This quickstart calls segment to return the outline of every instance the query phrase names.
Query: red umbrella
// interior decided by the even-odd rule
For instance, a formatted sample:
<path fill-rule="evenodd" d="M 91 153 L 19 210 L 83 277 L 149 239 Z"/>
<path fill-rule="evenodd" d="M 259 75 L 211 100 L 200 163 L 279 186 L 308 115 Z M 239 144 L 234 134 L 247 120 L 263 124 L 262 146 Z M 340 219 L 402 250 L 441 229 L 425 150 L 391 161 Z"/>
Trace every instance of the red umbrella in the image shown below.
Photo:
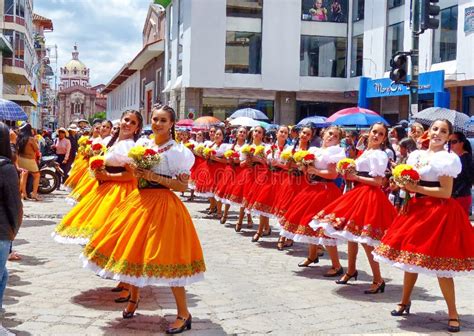
<path fill-rule="evenodd" d="M 179 120 L 176 124 L 176 126 L 192 126 L 194 125 L 194 121 L 191 119 L 181 119 L 183 120 Z"/>
<path fill-rule="evenodd" d="M 206 116 L 198 118 L 194 121 L 194 126 L 199 127 L 208 127 L 220 124 L 221 122 L 220 120 L 212 116 Z"/>
<path fill-rule="evenodd" d="M 327 122 L 333 122 L 337 120 L 340 117 L 353 114 L 359 113 L 373 115 L 379 115 L 377 112 L 367 109 L 359 107 L 353 107 L 349 108 L 343 109 L 337 112 L 330 116 L 327 120 Z"/>

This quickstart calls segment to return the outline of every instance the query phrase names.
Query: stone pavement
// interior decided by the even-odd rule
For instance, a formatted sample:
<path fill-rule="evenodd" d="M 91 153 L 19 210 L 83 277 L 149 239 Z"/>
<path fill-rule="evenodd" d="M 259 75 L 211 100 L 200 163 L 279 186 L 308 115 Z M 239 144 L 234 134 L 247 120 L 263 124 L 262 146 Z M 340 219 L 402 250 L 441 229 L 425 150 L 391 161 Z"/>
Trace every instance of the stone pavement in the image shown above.
<path fill-rule="evenodd" d="M 241 233 L 234 233 L 233 226 L 221 224 L 204 216 L 201 211 L 207 206 L 203 203 L 187 203 L 202 242 L 208 270 L 205 281 L 193 285 L 188 288 L 189 307 L 193 317 L 193 329 L 184 335 L 260 335 L 264 334 L 287 335 L 322 334 L 445 334 L 447 319 L 445 304 L 435 279 L 421 275 L 413 294 L 412 313 L 409 317 L 391 318 L 390 312 L 399 300 L 402 286 L 402 272 L 382 264 L 382 271 L 387 283 L 385 294 L 365 295 L 361 292 L 370 285 L 369 268 L 363 250 L 359 251 L 358 266 L 360 279 L 347 286 L 337 286 L 333 280 L 321 277 L 330 264 L 325 256 L 317 266 L 303 269 L 296 266 L 306 256 L 306 246 L 296 244 L 292 249 L 282 252 L 276 250 L 277 226 L 273 221 L 274 233 L 255 244 L 250 241 L 254 231 L 244 228 Z M 64 201 L 65 192 L 57 192 L 40 203 L 27 201 L 25 205 L 25 220 L 13 247 L 24 257 L 20 262 L 9 262 L 10 277 L 4 300 L 5 314 L 1 324 L 18 335 L 158 335 L 164 332 L 167 322 L 174 319 L 175 307 L 169 287 L 147 287 L 142 292 L 138 315 L 130 320 L 123 320 L 120 315 L 124 305 L 112 302 L 115 295 L 110 290 L 116 282 L 99 278 L 88 270 L 82 269 L 79 257 L 81 246 L 56 244 L 50 236 L 55 224 L 69 208 Z M 457 299 L 464 334 L 474 334 L 474 277 L 456 278 Z M 345 247 L 341 247 L 342 263 L 346 264 Z M 235 223 L 236 219 L 234 211 L 228 222 Z"/>

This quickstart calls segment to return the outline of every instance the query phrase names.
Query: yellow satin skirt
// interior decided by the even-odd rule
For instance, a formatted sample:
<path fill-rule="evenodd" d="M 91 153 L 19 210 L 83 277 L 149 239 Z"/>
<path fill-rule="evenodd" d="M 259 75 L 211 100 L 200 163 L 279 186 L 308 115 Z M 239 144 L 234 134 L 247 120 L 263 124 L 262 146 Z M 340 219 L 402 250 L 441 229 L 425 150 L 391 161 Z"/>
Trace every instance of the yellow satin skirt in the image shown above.
<path fill-rule="evenodd" d="M 57 226 L 52 234 L 54 239 L 60 243 L 77 244 L 86 244 L 89 240 L 104 224 L 110 214 L 120 202 L 121 202 L 135 189 L 137 184 L 136 179 L 131 181 L 121 182 L 110 181 L 99 184 L 78 203 L 61 221 Z"/>
<path fill-rule="evenodd" d="M 76 186 L 70 193 L 67 197 L 67 201 L 72 205 L 74 205 L 81 201 L 85 196 L 91 192 L 94 188 L 98 186 L 98 182 L 90 173 L 87 168 L 84 174 L 82 178 L 81 178 Z"/>
<path fill-rule="evenodd" d="M 81 154 L 78 154 L 75 159 L 71 170 L 69 173 L 69 177 L 67 179 L 64 184 L 64 186 L 70 189 L 74 189 L 77 185 L 80 180 L 84 175 L 88 173 L 88 160 L 84 158 Z"/>
<path fill-rule="evenodd" d="M 91 269 L 101 276 L 125 282 L 140 287 L 155 284 L 160 284 L 175 287 L 182 287 L 203 279 L 205 270 L 205 264 L 199 239 L 190 216 L 185 206 L 174 193 L 167 189 L 136 189 L 117 207 L 109 217 L 107 221 L 91 239 L 84 249 L 82 257 L 84 266 Z"/>

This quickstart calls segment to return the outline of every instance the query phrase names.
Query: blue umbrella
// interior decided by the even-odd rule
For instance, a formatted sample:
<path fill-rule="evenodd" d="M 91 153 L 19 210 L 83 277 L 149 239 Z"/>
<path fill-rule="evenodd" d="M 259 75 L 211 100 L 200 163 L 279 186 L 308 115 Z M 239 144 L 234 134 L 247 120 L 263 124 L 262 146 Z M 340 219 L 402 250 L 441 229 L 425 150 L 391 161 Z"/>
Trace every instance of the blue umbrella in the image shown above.
<path fill-rule="evenodd" d="M 383 117 L 379 115 L 375 115 L 360 113 L 354 113 L 356 114 L 345 115 L 338 118 L 332 123 L 333 125 L 346 126 L 352 126 L 363 127 L 370 126 L 375 123 L 380 122 L 384 123 L 385 125 L 389 126 L 389 124 Z"/>
<path fill-rule="evenodd" d="M 327 118 L 322 116 L 311 116 L 313 117 L 309 117 L 305 118 L 298 122 L 299 123 L 295 126 L 300 127 L 310 125 L 313 127 L 325 127 L 329 125 L 330 123 L 327 122 Z"/>
<path fill-rule="evenodd" d="M 19 105 L 11 101 L 3 99 L 0 98 L 0 120 L 4 120 L 15 121 L 21 120 L 25 121 L 29 119 L 27 115 Z"/>
<path fill-rule="evenodd" d="M 262 112 L 258 110 L 251 108 L 244 108 L 236 111 L 228 118 L 230 119 L 234 119 L 240 117 L 246 117 L 257 120 L 269 120 L 269 118 Z"/>

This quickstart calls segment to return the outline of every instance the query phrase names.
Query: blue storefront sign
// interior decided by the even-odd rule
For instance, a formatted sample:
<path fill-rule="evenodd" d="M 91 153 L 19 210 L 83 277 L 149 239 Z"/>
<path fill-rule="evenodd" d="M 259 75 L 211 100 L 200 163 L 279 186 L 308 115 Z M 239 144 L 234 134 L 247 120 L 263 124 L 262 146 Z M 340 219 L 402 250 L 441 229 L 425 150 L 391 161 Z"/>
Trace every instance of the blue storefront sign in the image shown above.
<path fill-rule="evenodd" d="M 371 98 L 400 96 L 409 95 L 409 89 L 407 86 L 394 83 L 390 78 L 373 79 L 366 77 L 361 77 L 360 80 L 359 101 L 358 103 L 360 107 L 369 107 L 369 99 Z M 419 74 L 419 94 L 434 94 L 434 106 L 445 107 L 449 107 L 449 92 L 444 90 L 444 70 L 429 72 Z"/>

